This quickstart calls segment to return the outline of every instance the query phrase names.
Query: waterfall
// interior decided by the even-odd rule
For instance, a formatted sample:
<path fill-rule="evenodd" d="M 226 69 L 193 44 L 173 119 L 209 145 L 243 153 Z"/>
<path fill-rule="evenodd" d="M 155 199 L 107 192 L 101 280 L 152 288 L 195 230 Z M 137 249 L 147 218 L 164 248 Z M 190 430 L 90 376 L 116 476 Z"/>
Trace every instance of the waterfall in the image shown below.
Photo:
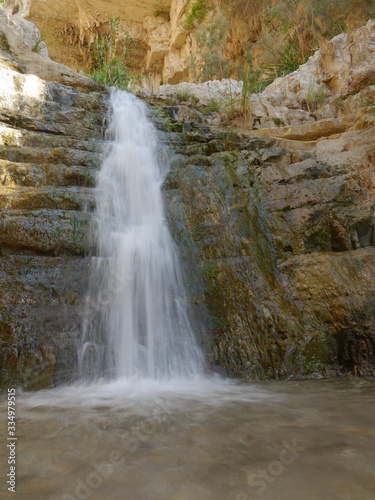
<path fill-rule="evenodd" d="M 127 92 L 113 91 L 111 95 L 111 112 L 108 133 L 110 139 L 109 150 L 98 175 L 96 193 L 97 249 L 96 256 L 92 258 L 91 274 L 81 341 L 78 351 L 78 359 L 81 373 L 90 378 L 101 376 L 112 378 L 137 376 L 154 379 L 193 376 L 201 371 L 203 362 L 202 355 L 195 339 L 186 309 L 186 298 L 176 249 L 166 224 L 161 189 L 168 168 L 167 161 L 161 161 L 160 149 L 155 128 L 147 115 L 147 107 L 143 102 Z"/>

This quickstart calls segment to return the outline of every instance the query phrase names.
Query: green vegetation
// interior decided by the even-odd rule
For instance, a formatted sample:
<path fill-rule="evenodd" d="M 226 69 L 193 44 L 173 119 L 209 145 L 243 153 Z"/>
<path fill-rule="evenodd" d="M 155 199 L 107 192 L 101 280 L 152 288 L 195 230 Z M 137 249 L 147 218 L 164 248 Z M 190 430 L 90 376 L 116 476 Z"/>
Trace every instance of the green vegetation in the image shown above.
<path fill-rule="evenodd" d="M 188 89 L 183 89 L 185 90 L 179 90 L 177 91 L 172 95 L 167 98 L 167 103 L 171 105 L 181 104 L 183 103 L 188 105 L 192 107 L 195 107 L 198 102 L 199 101 L 197 97 L 192 94 Z"/>
<path fill-rule="evenodd" d="M 128 71 L 128 67 L 132 52 L 134 49 L 134 41 L 126 31 L 120 43 L 120 18 L 115 16 L 109 16 L 109 30 L 108 34 L 99 36 L 88 48 L 88 62 L 86 65 L 86 75 L 92 78 L 99 84 L 116 87 L 120 89 L 127 90 L 130 82 L 133 78 Z"/>
<path fill-rule="evenodd" d="M 180 90 L 175 93 L 175 99 L 179 102 L 188 102 L 193 99 L 194 95 L 193 97 L 191 93 L 189 90 L 185 89 L 186 90 Z"/>
<path fill-rule="evenodd" d="M 42 36 L 43 35 L 39 34 L 36 40 L 32 49 L 32 51 L 36 53 L 40 53 L 41 49 L 42 49 L 42 45 L 41 45 L 43 41 Z"/>
<path fill-rule="evenodd" d="M 213 97 L 211 97 L 206 106 L 202 109 L 200 110 L 205 114 L 209 114 L 211 113 L 220 111 L 220 104 L 219 100 Z"/>
<path fill-rule="evenodd" d="M 261 70 L 254 68 L 253 63 L 251 56 L 247 53 L 246 56 L 246 61 L 244 65 L 241 60 L 237 65 L 236 71 L 238 79 L 242 81 L 243 85 L 241 95 L 239 109 L 239 114 L 245 115 L 249 109 L 249 100 L 252 94 L 258 94 L 263 91 L 266 85 L 264 81 L 261 77 Z"/>
<path fill-rule="evenodd" d="M 269 47 L 265 47 L 269 55 L 272 55 L 272 62 L 268 63 L 263 69 L 263 85 L 266 86 L 274 81 L 277 77 L 283 77 L 297 70 L 299 66 L 305 63 L 308 56 L 299 51 L 291 45 L 287 45 L 279 49 Z"/>
<path fill-rule="evenodd" d="M 186 18 L 184 22 L 184 27 L 187 29 L 193 29 L 196 24 L 200 24 L 204 19 L 209 10 L 209 8 L 207 0 L 196 0 L 189 6 Z"/>
<path fill-rule="evenodd" d="M 246 97 L 244 101 L 244 92 L 242 91 L 241 95 L 238 95 L 234 86 L 230 83 L 226 97 L 223 102 L 223 109 L 230 120 L 234 119 L 241 116 L 244 116 L 249 109 L 247 104 Z"/>
<path fill-rule="evenodd" d="M 324 87 L 320 86 L 317 86 L 316 82 L 312 81 L 308 85 L 307 102 L 307 106 L 310 112 L 311 112 L 319 108 L 324 102 L 327 97 L 324 90 Z"/>
<path fill-rule="evenodd" d="M 227 78 L 230 74 L 232 70 L 229 59 L 224 53 L 224 47 L 228 33 L 228 21 L 224 16 L 221 10 L 217 9 L 215 12 L 211 12 L 207 17 L 207 23 L 196 26 L 195 35 L 200 51 L 200 54 L 203 61 L 201 75 L 201 81 Z"/>
<path fill-rule="evenodd" d="M 169 9 L 167 8 L 162 8 L 156 7 L 154 13 L 154 17 L 160 17 L 168 21 L 170 20 L 170 16 Z"/>
<path fill-rule="evenodd" d="M 249 95 L 260 92 L 276 78 L 284 76 L 296 70 L 302 64 L 319 48 L 325 50 L 329 48 L 327 42 L 332 37 L 344 31 L 350 31 L 363 24 L 370 18 L 375 18 L 375 3 L 371 0 L 250 0 L 218 0 L 215 4 L 207 0 L 196 0 L 190 5 L 184 26 L 193 30 L 201 54 L 195 59 L 192 56 L 189 66 L 191 76 L 195 81 L 229 77 L 236 77 L 244 82 L 243 91 L 239 108 L 242 115 L 246 112 Z M 236 16 L 245 21 L 249 27 L 242 45 L 242 56 L 231 54 L 228 46 L 229 26 L 228 20 Z M 311 89 L 307 105 L 314 109 L 323 103 L 325 96 L 319 89 Z M 237 60 L 237 68 L 232 64 Z"/>
<path fill-rule="evenodd" d="M 244 86 L 243 91 L 243 95 L 245 99 L 249 94 L 255 94 L 259 93 L 264 90 L 265 86 L 261 78 L 262 73 L 261 73 L 260 69 L 254 67 L 252 57 L 246 52 L 245 59 L 245 64 L 241 60 L 237 63 L 236 72 L 239 80 L 243 81 Z"/>
<path fill-rule="evenodd" d="M 0 33 L 0 50 L 2 50 L 6 52 L 10 52 L 10 47 L 6 37 L 4 33 Z"/>

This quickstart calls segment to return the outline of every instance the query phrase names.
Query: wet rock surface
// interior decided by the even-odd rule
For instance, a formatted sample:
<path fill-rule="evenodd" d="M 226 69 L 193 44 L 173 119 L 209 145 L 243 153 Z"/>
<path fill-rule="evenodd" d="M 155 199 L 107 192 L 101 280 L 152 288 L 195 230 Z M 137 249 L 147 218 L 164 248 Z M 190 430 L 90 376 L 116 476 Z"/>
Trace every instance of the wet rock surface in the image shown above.
<path fill-rule="evenodd" d="M 175 237 L 181 248 L 187 248 L 183 260 L 194 307 L 207 311 L 209 332 L 212 342 L 207 349 L 213 366 L 224 368 L 227 374 L 250 378 L 327 377 L 342 374 L 370 375 L 374 373 L 375 311 L 375 191 L 374 164 L 369 160 L 368 149 L 374 130 L 352 131 L 316 142 L 277 140 L 211 125 L 210 117 L 196 111 L 193 118 L 174 106 L 164 106 L 153 110 L 173 154 L 172 167 L 164 186 L 170 224 Z"/>
<path fill-rule="evenodd" d="M 251 136 L 247 133 L 213 126 L 211 118 L 184 106 L 159 105 L 152 108 L 153 117 L 171 153 L 171 168 L 164 185 L 168 221 L 179 249 L 191 298 L 193 322 L 197 330 L 205 328 L 208 336 L 201 338 L 212 369 L 234 376 L 256 378 L 318 377 L 345 374 L 371 375 L 374 371 L 375 306 L 374 293 L 375 248 L 373 163 L 368 151 L 372 130 L 352 131 L 313 144 Z M 80 327 L 89 269 L 90 223 L 93 216 L 93 188 L 100 159 L 99 147 L 106 97 L 97 93 L 83 94 L 55 83 L 46 85 L 58 102 L 67 92 L 75 98 L 64 106 L 71 120 L 60 133 L 45 131 L 46 125 L 53 118 L 45 119 L 42 110 L 54 108 L 56 101 L 37 100 L 23 123 L 40 114 L 41 128 L 12 126 L 3 105 L 1 131 L 1 192 L 0 201 L 1 283 L 1 374 L 3 386 L 18 383 L 29 389 L 45 387 L 74 378 L 77 363 L 75 343 Z M 82 135 L 76 117 L 82 112 L 88 125 Z M 13 105 L 12 116 L 18 116 Z"/>
<path fill-rule="evenodd" d="M 362 98 L 373 99 L 374 87 L 372 79 L 345 100 L 350 110 L 327 120 L 317 118 L 307 123 L 278 128 L 264 122 L 259 130 L 233 128 L 215 112 L 194 109 L 189 103 L 169 105 L 164 102 L 149 101 L 152 116 L 171 155 L 171 169 L 164 184 L 167 219 L 179 249 L 191 300 L 192 319 L 196 331 L 207 330 L 200 338 L 211 368 L 236 377 L 263 378 L 326 377 L 346 374 L 373 375 L 375 359 L 375 161 L 373 116 L 363 106 Z M 0 20 L 2 32 L 0 52 L 0 312 L 0 387 L 18 384 L 32 390 L 74 379 L 77 370 L 76 339 L 80 332 L 90 264 L 89 256 L 95 239 L 91 230 L 95 207 L 93 193 L 96 172 L 99 167 L 107 94 L 93 83 L 38 55 L 21 45 L 17 50 L 16 37 L 4 16 Z M 43 79 L 32 73 L 39 66 Z"/>
<path fill-rule="evenodd" d="M 27 68 L 16 63 L 13 52 L 3 45 L 0 56 L 0 283 L 0 385 L 4 387 L 19 384 L 28 389 L 44 388 L 74 378 L 77 363 L 75 343 L 80 330 L 82 307 L 86 291 L 90 258 L 86 257 L 92 245 L 89 234 L 94 210 L 93 192 L 96 171 L 100 163 L 100 144 L 102 137 L 103 119 L 106 113 L 106 93 L 93 90 L 89 84 L 86 92 L 80 91 L 82 80 L 77 76 L 77 88 L 42 79 L 27 72 Z"/>

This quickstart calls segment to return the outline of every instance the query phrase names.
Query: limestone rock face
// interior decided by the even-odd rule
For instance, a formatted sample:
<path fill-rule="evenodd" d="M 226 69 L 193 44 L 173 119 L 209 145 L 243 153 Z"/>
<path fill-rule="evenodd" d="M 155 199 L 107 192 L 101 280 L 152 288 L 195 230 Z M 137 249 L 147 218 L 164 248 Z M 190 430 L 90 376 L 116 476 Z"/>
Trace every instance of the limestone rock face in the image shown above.
<path fill-rule="evenodd" d="M 367 25 L 351 34 L 336 37 L 297 71 L 276 81 L 261 94 L 249 96 L 250 112 L 247 121 L 228 122 L 228 114 L 241 97 L 242 83 L 231 80 L 198 84 L 164 85 L 154 92 L 142 91 L 153 102 L 164 102 L 163 116 L 168 117 L 171 146 L 176 153 L 169 179 L 165 187 L 176 238 L 191 243 L 194 260 L 199 263 L 202 278 L 199 282 L 187 264 L 186 273 L 192 281 L 191 289 L 195 305 L 207 308 L 214 345 L 212 360 L 231 374 L 253 377 L 329 376 L 345 373 L 370 375 L 375 373 L 375 179 L 374 175 L 375 23 L 370 20 Z M 221 111 L 211 109 L 213 100 Z"/>
<path fill-rule="evenodd" d="M 278 78 L 259 95 L 254 94 L 247 96 L 247 105 L 249 118 L 246 128 L 260 130 L 261 135 L 265 134 L 290 139 L 315 140 L 322 137 L 340 133 L 350 128 L 360 128 L 373 117 L 366 116 L 366 102 L 374 100 L 375 96 L 375 22 L 371 19 L 367 24 L 350 35 L 342 34 L 334 38 L 329 42 L 296 71 L 282 78 Z M 183 83 L 176 85 L 163 85 L 152 91 L 145 89 L 140 91 L 140 95 L 162 100 L 181 100 L 184 94 L 193 96 L 197 107 L 206 106 L 210 100 L 216 100 L 226 115 L 233 108 L 239 107 L 243 86 L 243 82 L 230 79 L 220 81 L 209 81 L 201 84 Z"/>
<path fill-rule="evenodd" d="M 187 280 L 196 324 L 203 323 L 207 331 L 206 349 L 212 368 L 240 377 L 261 378 L 317 377 L 350 374 L 372 375 L 375 371 L 375 180 L 374 117 L 365 102 L 374 102 L 374 53 L 372 45 L 374 26 L 371 22 L 349 38 L 339 37 L 332 41 L 336 53 L 356 55 L 350 66 L 330 66 L 326 53 L 318 53 L 298 72 L 276 82 L 260 96 L 252 96 L 253 110 L 250 122 L 230 122 L 225 116 L 241 95 L 241 83 L 231 80 L 195 85 L 164 86 L 157 92 L 147 94 L 155 120 L 171 152 L 171 169 L 164 184 L 167 218 L 180 251 Z M 90 80 L 33 51 L 36 31 L 29 24 L 0 10 L 0 333 L 0 385 L 20 384 L 29 389 L 45 387 L 74 378 L 77 366 L 75 343 L 79 333 L 90 262 L 87 256 L 95 240 L 88 235 L 94 212 L 93 189 L 100 160 L 100 148 L 107 93 Z M 163 43 L 165 20 L 146 19 L 134 13 L 134 23 L 153 32 L 153 52 L 150 56 L 150 67 L 175 56 Z M 325 90 L 329 97 L 313 109 L 311 80 Z M 186 45 L 178 21 L 170 34 L 177 52 Z M 184 14 L 183 0 L 171 4 L 178 18 Z M 224 112 L 212 109 L 212 97 L 225 104 Z"/>
<path fill-rule="evenodd" d="M 230 98 L 230 96 L 237 100 L 240 98 L 242 90 L 243 82 L 232 79 L 224 79 L 222 80 L 212 80 L 197 84 L 185 82 L 175 85 L 168 84 L 160 86 L 158 90 L 154 91 L 147 89 L 142 89 L 138 92 L 141 97 L 151 97 L 165 101 L 176 99 L 177 101 L 185 98 L 188 100 L 191 96 L 198 106 L 206 106 L 213 99 L 223 103 Z"/>
<path fill-rule="evenodd" d="M 148 88 L 155 89 L 161 84 L 174 84 L 182 81 L 190 75 L 188 69 L 190 54 L 198 52 L 195 40 L 190 31 L 184 27 L 187 9 L 193 0 L 160 0 L 153 2 L 146 0 L 129 0 L 122 2 L 111 0 L 56 0 L 50 3 L 43 0 L 7 0 L 6 4 L 8 12 L 13 12 L 15 8 L 22 15 L 37 25 L 47 43 L 52 58 L 75 69 L 82 64 L 84 57 L 82 49 L 87 43 L 92 43 L 98 34 L 106 31 L 108 24 L 108 17 L 114 15 L 120 17 L 122 37 L 127 31 L 135 43 L 135 52 L 132 57 L 131 66 L 134 72 L 142 72 L 142 84 Z"/>
<path fill-rule="evenodd" d="M 277 140 L 214 126 L 197 110 L 194 115 L 186 113 L 184 107 L 167 105 L 157 113 L 168 119 L 169 141 L 175 154 L 165 188 L 170 224 L 180 247 L 191 248 L 182 255 L 194 307 L 208 310 L 207 326 L 214 344 L 210 350 L 212 362 L 224 368 L 228 374 L 254 378 L 322 377 L 348 373 L 370 375 L 375 373 L 375 182 L 373 157 L 370 152 L 373 141 L 373 129 L 349 131 L 337 136 L 325 137 L 316 142 Z M 196 267 L 199 262 L 201 280 Z"/>
<path fill-rule="evenodd" d="M 90 260 L 85 257 L 92 244 L 88 235 L 94 208 L 92 194 L 95 181 L 95 173 L 100 161 L 99 146 L 105 109 L 106 92 L 92 90 L 99 87 L 72 71 L 31 51 L 35 31 L 26 20 L 10 18 L 0 9 L 0 30 L 2 34 L 2 44 L 0 52 L 0 279 L 1 283 L 0 304 L 0 383 L 2 387 L 18 384 L 30 389 L 48 387 L 59 381 L 71 379 L 76 369 L 75 341 L 79 332 Z M 77 86 L 65 86 L 61 81 Z"/>
<path fill-rule="evenodd" d="M 65 64 L 76 70 L 78 65 L 82 65 L 83 57 L 82 47 L 88 43 L 92 43 L 98 34 L 106 31 L 109 16 L 115 15 L 120 17 L 123 36 L 126 30 L 134 40 L 136 49 L 131 63 L 134 71 L 146 70 L 145 84 L 158 86 L 163 78 L 164 59 L 169 51 L 171 43 L 171 24 L 169 20 L 169 16 L 172 0 L 160 0 L 156 3 L 145 0 L 128 0 L 124 3 L 113 0 L 56 0 L 50 3 L 43 0 L 8 0 L 6 4 L 8 12 L 14 12 L 15 6 L 19 9 L 18 13 L 30 20 L 38 26 L 43 38 L 47 43 L 51 57 L 55 60 Z"/>
<path fill-rule="evenodd" d="M 101 88 L 97 84 L 90 79 L 80 75 L 68 67 L 50 60 L 45 45 L 39 43 L 40 37 L 39 31 L 33 24 L 19 16 L 10 16 L 4 9 L 0 9 L 0 32 L 3 39 L 2 47 L 3 55 L 3 65 L 5 59 L 19 69 L 22 73 L 29 73 L 40 76 L 39 78 L 74 86 L 83 90 L 98 90 Z M 34 50 L 37 46 L 37 51 Z"/>
<path fill-rule="evenodd" d="M 18 11 L 18 15 L 25 17 L 37 25 L 44 41 L 46 41 L 52 58 L 75 69 L 82 64 L 84 57 L 83 46 L 94 41 L 98 34 L 106 31 L 108 24 L 108 17 L 113 15 L 121 17 L 122 35 L 128 32 L 135 42 L 136 49 L 132 63 L 133 71 L 142 72 L 142 84 L 153 91 L 161 84 L 175 84 L 183 81 L 189 77 L 189 60 L 193 55 L 199 67 L 201 60 L 194 34 L 183 25 L 190 7 L 194 0 L 161 0 L 154 2 L 143 0 L 129 0 L 122 2 L 111 0 L 55 0 L 51 2 L 44 0 L 7 0 L 6 4 L 8 12 Z M 354 89 L 359 92 L 363 81 L 368 80 L 367 86 L 373 77 L 371 66 L 363 65 L 363 59 L 373 52 L 374 39 L 373 30 L 370 25 L 368 32 L 362 32 L 352 44 L 348 42 L 347 35 L 339 35 L 331 43 L 324 42 L 319 56 L 308 63 L 306 68 L 302 71 L 307 78 L 301 80 L 301 75 L 289 78 L 287 88 L 276 83 L 270 92 L 274 93 L 277 101 L 287 93 L 297 95 L 300 101 L 313 100 L 324 89 L 328 96 L 339 92 L 343 95 Z M 234 67 L 244 52 L 244 43 L 259 32 L 259 27 L 251 14 L 251 5 L 233 9 L 233 4 L 223 2 L 224 15 L 228 18 L 228 37 L 225 44 L 225 52 Z M 312 76 L 310 70 L 311 64 L 316 66 Z M 272 106 L 273 99 L 269 95 Z"/>
<path fill-rule="evenodd" d="M 285 125 L 291 125 L 339 117 L 344 114 L 352 114 L 354 119 L 363 101 L 367 96 L 368 92 L 373 92 L 372 86 L 375 85 L 375 22 L 371 19 L 367 24 L 350 35 L 342 34 L 325 43 L 322 48 L 295 72 L 283 78 L 278 78 L 261 94 L 260 99 L 263 105 L 270 105 L 274 115 L 269 111 L 265 116 L 270 118 L 279 117 Z M 255 96 L 251 98 L 251 105 L 255 105 L 257 100 Z M 259 103 L 255 114 L 260 116 Z M 300 114 L 301 109 L 306 111 L 304 115 Z M 297 113 L 292 112 L 297 109 Z"/>

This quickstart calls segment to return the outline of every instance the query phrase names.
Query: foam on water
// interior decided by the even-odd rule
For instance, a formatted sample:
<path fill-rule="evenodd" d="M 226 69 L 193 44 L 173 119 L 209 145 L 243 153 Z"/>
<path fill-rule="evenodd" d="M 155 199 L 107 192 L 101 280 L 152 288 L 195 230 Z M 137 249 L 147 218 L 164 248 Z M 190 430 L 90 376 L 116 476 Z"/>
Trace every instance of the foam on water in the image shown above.
<path fill-rule="evenodd" d="M 253 384 L 243 384 L 218 377 L 203 377 L 199 376 L 194 378 L 178 377 L 169 380 L 139 379 L 123 377 L 110 381 L 98 381 L 88 384 L 77 384 L 39 391 L 35 393 L 24 393 L 19 395 L 19 401 L 22 406 L 32 408 L 43 406 L 50 408 L 84 407 L 86 409 L 98 407 L 109 407 L 114 408 L 124 405 L 135 405 L 133 406 L 160 404 L 164 401 L 166 409 L 170 406 L 176 408 L 184 405 L 184 402 L 189 404 L 196 403 L 209 406 L 217 406 L 224 405 L 232 401 L 252 403 L 270 398 L 270 393 L 265 389 Z M 275 394 L 271 397 L 275 400 Z"/>

